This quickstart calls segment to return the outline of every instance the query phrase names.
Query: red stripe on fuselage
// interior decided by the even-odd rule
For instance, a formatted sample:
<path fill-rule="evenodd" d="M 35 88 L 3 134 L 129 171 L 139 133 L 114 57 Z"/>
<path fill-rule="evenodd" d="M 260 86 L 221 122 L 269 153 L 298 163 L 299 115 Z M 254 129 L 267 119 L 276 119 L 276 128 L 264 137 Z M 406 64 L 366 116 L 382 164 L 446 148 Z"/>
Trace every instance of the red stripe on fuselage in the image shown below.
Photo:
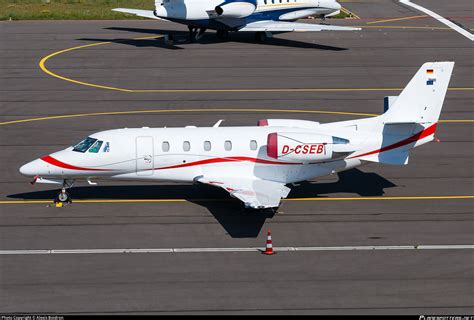
<path fill-rule="evenodd" d="M 348 159 L 361 157 L 374 154 L 379 153 L 397 148 L 411 143 L 415 142 L 435 133 L 437 123 L 436 123 L 431 126 L 420 132 L 404 140 L 400 141 L 396 143 L 382 148 L 377 150 L 372 151 L 351 157 L 348 158 Z"/>
<path fill-rule="evenodd" d="M 214 163 L 237 162 L 241 162 L 245 161 L 265 164 L 284 165 L 299 165 L 303 163 L 297 163 L 283 162 L 267 160 L 255 158 L 247 157 L 227 157 L 225 158 L 215 158 L 197 161 L 175 165 L 164 167 L 155 168 L 154 170 L 170 169 L 187 167 L 199 165 L 204 165 Z"/>
<path fill-rule="evenodd" d="M 62 162 L 48 155 L 40 158 L 42 160 L 50 164 L 61 168 L 73 170 L 88 171 L 114 171 L 111 169 L 105 169 L 89 168 L 79 167 Z"/>

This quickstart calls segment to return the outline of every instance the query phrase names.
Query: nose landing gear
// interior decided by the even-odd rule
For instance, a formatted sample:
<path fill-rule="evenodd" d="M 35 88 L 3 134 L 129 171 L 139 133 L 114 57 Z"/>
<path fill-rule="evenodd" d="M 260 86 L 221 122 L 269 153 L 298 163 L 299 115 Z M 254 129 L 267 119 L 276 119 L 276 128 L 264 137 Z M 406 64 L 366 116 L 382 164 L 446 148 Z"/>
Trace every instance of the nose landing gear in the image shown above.
<path fill-rule="evenodd" d="M 56 203 L 59 202 L 65 203 L 66 202 L 70 203 L 71 202 L 69 193 L 67 192 L 65 188 L 62 188 L 62 189 L 57 196 L 57 198 L 55 200 Z"/>
<path fill-rule="evenodd" d="M 66 190 L 72 187 L 74 183 L 74 180 L 63 180 L 63 185 L 60 192 L 58 194 L 54 200 L 54 202 L 58 208 L 64 204 L 68 204 L 72 202 L 69 194 Z"/>

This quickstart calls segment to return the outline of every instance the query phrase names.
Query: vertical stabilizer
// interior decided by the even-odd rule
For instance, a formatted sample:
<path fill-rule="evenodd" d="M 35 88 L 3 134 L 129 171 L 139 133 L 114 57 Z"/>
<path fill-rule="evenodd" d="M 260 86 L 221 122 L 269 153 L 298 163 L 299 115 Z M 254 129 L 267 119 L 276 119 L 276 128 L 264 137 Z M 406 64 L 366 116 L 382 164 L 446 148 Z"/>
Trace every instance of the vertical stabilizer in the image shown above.
<path fill-rule="evenodd" d="M 435 123 L 438 121 L 451 76 L 454 65 L 454 62 L 426 62 L 418 71 L 395 101 L 382 118 L 385 123 Z"/>

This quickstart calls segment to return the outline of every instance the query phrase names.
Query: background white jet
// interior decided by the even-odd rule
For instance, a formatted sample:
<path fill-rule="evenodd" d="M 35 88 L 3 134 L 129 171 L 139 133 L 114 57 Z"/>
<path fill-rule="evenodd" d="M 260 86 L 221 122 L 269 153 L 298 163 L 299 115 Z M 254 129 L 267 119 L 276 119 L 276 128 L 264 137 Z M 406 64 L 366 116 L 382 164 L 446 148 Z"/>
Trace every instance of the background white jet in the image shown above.
<path fill-rule="evenodd" d="M 341 6 L 334 0 L 156 0 L 155 5 L 155 10 L 145 10 L 121 8 L 112 9 L 115 11 L 132 14 L 143 17 L 162 20 L 166 20 L 187 25 L 190 32 L 191 39 L 199 39 L 207 29 L 217 30 L 217 37 L 225 38 L 229 31 L 241 31 L 256 32 L 257 40 L 264 41 L 271 32 L 314 31 L 322 31 L 326 30 L 343 31 L 360 30 L 360 28 L 345 27 L 316 24 L 299 23 L 293 22 L 298 19 L 310 16 L 319 16 L 324 19 L 326 17 L 336 15 L 340 12 Z"/>
<path fill-rule="evenodd" d="M 395 165 L 407 165 L 410 150 L 434 140 L 434 134 L 455 62 L 430 62 L 423 65 L 398 97 L 390 97 L 391 103 L 385 113 L 376 117 L 323 124 L 304 120 L 271 119 L 261 120 L 255 127 L 219 127 L 220 121 L 213 127 L 152 128 L 117 129 L 95 133 L 74 146 L 30 162 L 19 169 L 21 174 L 34 177 L 36 182 L 57 183 L 64 185 L 56 201 L 69 201 L 66 190 L 75 180 L 82 179 L 90 182 L 102 179 L 202 183 L 222 188 L 241 201 L 248 207 L 257 209 L 278 207 L 282 198 L 286 197 L 291 190 L 285 185 L 350 169 L 368 162 L 376 162 Z"/>

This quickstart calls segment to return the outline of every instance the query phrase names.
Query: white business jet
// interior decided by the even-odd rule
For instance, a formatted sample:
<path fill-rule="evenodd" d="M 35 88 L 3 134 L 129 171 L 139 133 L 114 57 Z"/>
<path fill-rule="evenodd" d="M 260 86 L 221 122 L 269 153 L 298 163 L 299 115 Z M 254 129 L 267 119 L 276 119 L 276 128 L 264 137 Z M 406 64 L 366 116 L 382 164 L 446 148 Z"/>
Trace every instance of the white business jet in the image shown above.
<path fill-rule="evenodd" d="M 112 9 L 116 11 L 153 19 L 166 20 L 187 25 L 190 33 L 191 40 L 199 40 L 203 35 L 206 29 L 216 30 L 218 38 L 225 38 L 230 31 L 241 31 L 256 32 L 256 40 L 263 41 L 274 32 L 309 31 L 322 31 L 326 30 L 343 31 L 360 30 L 360 28 L 301 23 L 293 22 L 298 19 L 310 16 L 320 16 L 323 20 L 327 17 L 337 15 L 342 7 L 334 0 L 156 0 L 155 5 L 155 10 L 145 10 L 121 8 Z"/>
<path fill-rule="evenodd" d="M 59 183 L 63 186 L 56 200 L 62 202 L 71 200 L 66 190 L 76 180 L 87 180 L 91 185 L 102 179 L 201 183 L 221 188 L 244 203 L 246 207 L 258 209 L 278 207 L 282 198 L 286 198 L 291 189 L 285 185 L 347 170 L 369 162 L 375 162 L 394 165 L 407 165 L 410 150 L 434 140 L 435 130 L 455 62 L 429 62 L 422 66 L 399 96 L 387 98 L 387 109 L 381 116 L 324 124 L 306 120 L 268 119 L 259 121 L 258 126 L 238 127 L 220 127 L 221 120 L 212 127 L 156 128 L 128 128 L 104 131 L 93 134 L 77 144 L 59 152 L 44 156 L 21 167 L 20 173 L 34 178 L 35 183 Z"/>

